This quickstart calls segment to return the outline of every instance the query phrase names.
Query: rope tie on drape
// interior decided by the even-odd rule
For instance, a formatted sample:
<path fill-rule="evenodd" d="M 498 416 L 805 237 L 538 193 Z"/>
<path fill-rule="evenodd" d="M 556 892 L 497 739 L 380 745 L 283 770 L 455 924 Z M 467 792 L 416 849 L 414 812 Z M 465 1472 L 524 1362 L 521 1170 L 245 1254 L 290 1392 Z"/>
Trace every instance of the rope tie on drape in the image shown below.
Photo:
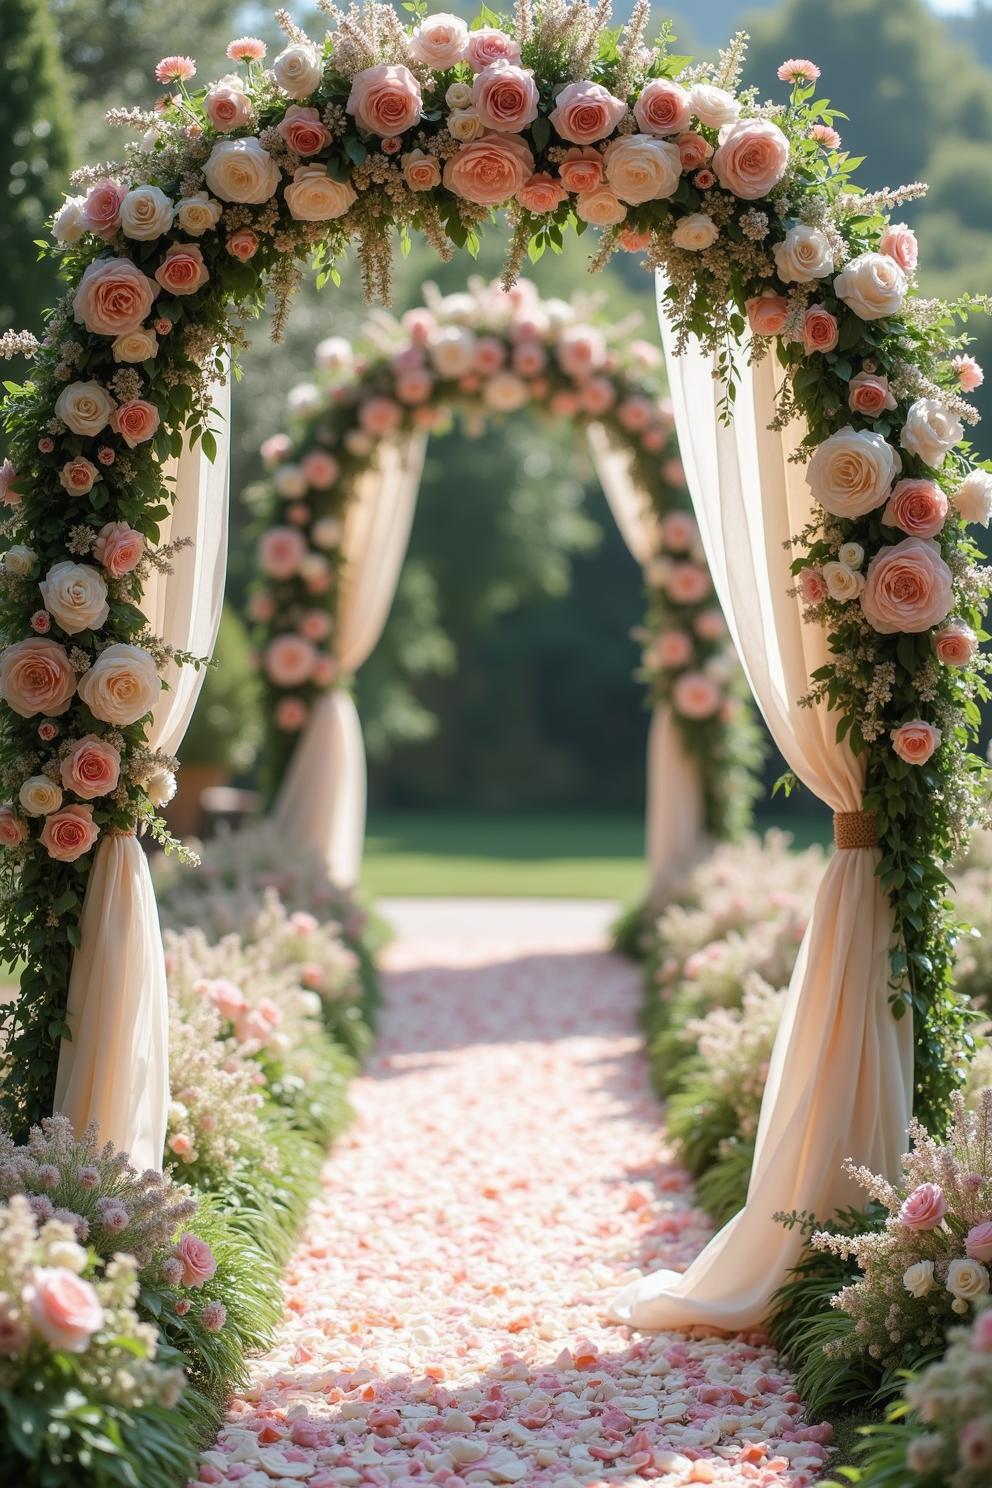
<path fill-rule="evenodd" d="M 847 812 L 834 812 L 833 817 L 833 833 L 836 847 L 843 850 L 873 848 L 878 845 L 876 812 L 872 810 L 862 810 Z"/>

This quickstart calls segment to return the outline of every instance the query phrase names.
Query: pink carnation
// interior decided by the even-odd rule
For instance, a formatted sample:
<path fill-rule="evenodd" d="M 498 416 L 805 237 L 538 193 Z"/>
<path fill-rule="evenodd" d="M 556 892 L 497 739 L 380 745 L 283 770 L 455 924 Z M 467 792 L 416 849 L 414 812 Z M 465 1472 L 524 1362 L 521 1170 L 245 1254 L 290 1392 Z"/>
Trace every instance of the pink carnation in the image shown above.
<path fill-rule="evenodd" d="M 787 82 L 815 82 L 820 76 L 820 68 L 807 59 L 790 59 L 782 63 L 777 71 L 777 76 L 780 81 Z"/>
<path fill-rule="evenodd" d="M 831 126 L 822 123 L 812 125 L 810 132 L 812 138 L 829 150 L 837 150 L 841 144 L 841 137 L 837 130 Z"/>
<path fill-rule="evenodd" d="M 248 62 L 263 60 L 267 52 L 266 44 L 258 38 L 246 36 L 231 41 L 226 50 L 227 57 L 231 60 L 238 60 Z"/>
<path fill-rule="evenodd" d="M 154 70 L 154 76 L 159 83 L 180 82 L 188 81 L 196 74 L 196 68 L 194 60 L 188 56 L 176 55 L 170 55 L 158 62 Z"/>

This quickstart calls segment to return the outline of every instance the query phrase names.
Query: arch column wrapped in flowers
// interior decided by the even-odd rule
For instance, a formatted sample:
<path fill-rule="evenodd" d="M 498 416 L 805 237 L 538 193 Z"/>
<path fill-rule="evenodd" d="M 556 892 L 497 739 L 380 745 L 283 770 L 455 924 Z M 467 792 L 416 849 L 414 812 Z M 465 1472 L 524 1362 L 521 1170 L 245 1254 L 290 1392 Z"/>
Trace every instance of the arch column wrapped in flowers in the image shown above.
<path fill-rule="evenodd" d="M 974 658 L 988 586 L 965 523 L 989 518 L 992 478 L 961 439 L 975 412 L 962 396 L 980 375 L 954 326 L 954 312 L 915 293 L 913 237 L 890 214 L 921 188 L 861 195 L 811 62 L 782 64 L 783 101 L 766 106 L 740 87 L 741 40 L 710 69 L 670 54 L 670 30 L 645 47 L 646 3 L 619 34 L 608 31 L 603 8 L 521 0 L 512 21 L 469 29 L 455 17 L 416 17 L 408 27 L 385 5 L 342 14 L 325 0 L 334 31 L 318 46 L 280 12 L 289 45 L 264 72 L 262 43 L 243 37 L 228 52 L 246 71 L 192 94 L 190 58 L 165 58 L 157 73 L 171 95 L 154 114 L 116 113 L 145 136 L 120 165 L 83 173 L 53 226 L 69 293 L 48 323 L 44 344 L 5 336 L 4 347 L 37 352 L 31 383 L 11 391 L 3 409 L 10 450 L 0 489 L 12 510 L 5 529 L 0 694 L 3 710 L 1 835 L 13 879 L 1 912 L 7 958 L 25 961 L 21 996 L 8 1012 L 7 1112 L 18 1126 L 49 1106 L 95 836 L 156 824 L 147 723 L 165 653 L 141 616 L 142 573 L 120 580 L 107 571 L 104 527 L 123 522 L 154 549 L 170 501 L 161 466 L 189 440 L 214 453 L 216 440 L 205 428 L 210 352 L 243 341 L 238 320 L 275 292 L 275 332 L 308 256 L 324 278 L 354 241 L 370 293 L 388 291 L 391 227 L 422 234 L 445 256 L 472 244 L 495 206 L 506 206 L 514 232 L 506 273 L 511 281 L 527 255 L 561 249 L 564 231 L 603 227 L 593 265 L 624 249 L 665 270 L 676 355 L 696 336 L 728 391 L 720 414 L 730 419 L 747 323 L 783 372 L 775 429 L 799 422 L 813 499 L 811 523 L 794 537 L 793 576 L 808 602 L 804 622 L 826 630 L 827 658 L 811 677 L 810 703 L 830 711 L 865 775 L 864 806 L 874 811 L 889 944 L 868 989 L 871 1005 L 914 1016 L 916 1109 L 939 1126 L 958 1071 L 963 1022 L 952 983 L 953 920 L 943 871 L 983 802 L 982 764 L 971 754 L 984 687 Z M 90 735 L 119 753 L 119 782 L 88 799 L 71 783 L 65 807 L 47 789 Z M 90 705 L 109 691 L 146 704 L 120 728 Z M 789 584 L 784 554 L 765 552 L 771 593 Z M 851 999 L 840 940 L 833 989 L 842 1006 Z M 833 1176 L 825 1170 L 810 1190 L 812 1208 L 830 1200 Z M 762 1127 L 790 1119 L 772 1101 Z M 797 999 L 793 1025 L 804 1026 L 809 999 Z"/>

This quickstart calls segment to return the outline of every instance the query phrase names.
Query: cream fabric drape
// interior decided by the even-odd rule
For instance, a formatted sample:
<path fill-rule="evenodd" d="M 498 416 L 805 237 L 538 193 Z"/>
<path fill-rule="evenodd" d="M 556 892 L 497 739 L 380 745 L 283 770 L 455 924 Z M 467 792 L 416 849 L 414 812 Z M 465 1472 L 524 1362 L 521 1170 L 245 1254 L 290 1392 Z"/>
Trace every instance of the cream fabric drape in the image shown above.
<path fill-rule="evenodd" d="M 653 709 L 647 746 L 646 831 L 648 879 L 647 906 L 660 909 L 672 886 L 697 857 L 705 830 L 705 806 L 701 766 L 686 748 L 682 735 L 669 707 L 661 703 Z M 612 442 L 603 426 L 594 423 L 588 429 L 588 441 L 596 471 L 617 526 L 633 558 L 644 571 L 658 552 L 658 524 L 649 499 L 635 480 L 630 452 Z"/>
<path fill-rule="evenodd" d="M 888 1004 L 888 954 L 892 929 L 890 911 L 876 875 L 877 849 L 838 850 L 827 866 L 797 963 L 769 1069 L 746 1207 L 720 1231 L 684 1275 L 661 1271 L 627 1287 L 613 1303 L 613 1314 L 639 1328 L 656 1330 L 700 1324 L 733 1331 L 758 1325 L 801 1250 L 801 1236 L 772 1222 L 775 1211 L 807 1210 L 824 1219 L 856 1194 L 840 1167 L 846 1155 L 894 1178 L 911 1111 L 913 1050 L 911 1017 L 895 1020 Z M 720 423 L 711 359 L 694 346 L 677 356 L 672 328 L 660 301 L 662 326 L 682 458 L 715 584 L 758 704 L 788 765 L 835 812 L 860 810 L 865 764 L 835 739 L 835 716 L 824 708 L 798 708 L 811 671 L 828 659 L 824 630 L 803 624 L 782 544 L 808 522 L 812 509 L 803 466 L 788 461 L 799 440 L 795 430 L 772 433 L 776 370 L 771 355 L 751 370 L 743 368 L 732 427 Z"/>
<path fill-rule="evenodd" d="M 81 943 L 72 963 L 67 1014 L 73 1038 L 62 1043 L 54 1108 L 68 1116 L 78 1132 L 94 1121 L 101 1137 L 128 1151 L 137 1170 L 162 1166 L 169 1098 L 167 989 L 159 920 L 146 857 L 136 838 L 104 836 L 97 845 L 81 916 Z M 152 632 L 177 649 L 209 657 L 215 644 L 223 602 L 227 546 L 230 388 L 227 384 L 213 387 L 214 423 L 217 428 L 218 456 L 212 465 L 198 446 L 165 465 L 165 476 L 175 476 L 175 501 L 171 515 L 161 524 L 160 543 L 190 538 L 192 545 L 178 549 L 169 574 L 152 573 L 141 602 Z M 149 730 L 149 747 L 174 755 L 187 726 L 206 672 L 171 666 Z"/>
<path fill-rule="evenodd" d="M 335 655 L 342 680 L 351 676 L 367 658 L 380 638 L 392 603 L 407 548 L 422 471 L 427 435 L 417 434 L 382 448 L 377 463 L 362 474 L 348 510 L 342 540 L 343 565 L 335 637 Z M 289 840 L 296 841 L 326 861 L 332 881 L 343 888 L 353 887 L 359 879 L 364 839 L 367 783 L 364 748 L 359 720 L 352 696 L 341 684 L 323 694 L 314 707 L 294 755 L 274 809 L 275 829 Z"/>

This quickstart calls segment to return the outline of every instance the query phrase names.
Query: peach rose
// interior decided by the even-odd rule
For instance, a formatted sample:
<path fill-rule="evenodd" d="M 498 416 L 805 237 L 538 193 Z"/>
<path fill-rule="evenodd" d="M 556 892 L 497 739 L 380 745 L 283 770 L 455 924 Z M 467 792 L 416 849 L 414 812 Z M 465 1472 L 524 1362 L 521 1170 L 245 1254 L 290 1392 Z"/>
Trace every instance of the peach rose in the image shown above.
<path fill-rule="evenodd" d="M 945 525 L 949 504 L 946 494 L 933 482 L 925 479 L 911 478 L 901 480 L 895 485 L 882 515 L 883 525 L 897 527 L 910 536 L 922 538 L 933 538 Z"/>
<path fill-rule="evenodd" d="M 520 63 L 520 44 L 504 32 L 495 28 L 484 26 L 470 32 L 465 45 L 465 57 L 475 73 L 480 72 L 497 61 L 504 60 L 513 64 Z"/>
<path fill-rule="evenodd" d="M 401 155 L 401 166 L 405 182 L 410 189 L 418 192 L 432 189 L 441 183 L 441 169 L 437 159 L 419 148 Z"/>
<path fill-rule="evenodd" d="M 950 622 L 936 631 L 932 639 L 934 651 L 939 661 L 945 665 L 961 667 L 966 666 L 976 653 L 978 644 L 975 632 L 963 622 Z"/>
<path fill-rule="evenodd" d="M 270 577 L 280 580 L 288 579 L 297 573 L 307 553 L 306 541 L 298 531 L 289 527 L 280 526 L 272 528 L 263 534 L 259 542 L 258 559 L 262 571 Z"/>
<path fill-rule="evenodd" d="M 415 28 L 410 38 L 409 49 L 411 58 L 430 67 L 436 71 L 447 71 L 464 58 L 469 35 L 467 24 L 459 17 L 446 13 L 437 13 L 428 16 Z"/>
<path fill-rule="evenodd" d="M 922 720 L 917 719 L 904 724 L 891 731 L 890 736 L 894 751 L 901 760 L 910 765 L 923 765 L 930 759 L 941 741 L 941 731 Z M 929 1225 L 915 1224 L 911 1228 L 929 1228 Z"/>
<path fill-rule="evenodd" d="M 661 522 L 661 532 L 664 545 L 667 550 L 678 553 L 687 552 L 698 539 L 698 528 L 694 518 L 689 512 L 673 511 L 665 515 Z"/>
<path fill-rule="evenodd" d="M 647 135 L 666 136 L 675 135 L 687 130 L 691 116 L 690 95 L 676 82 L 666 78 L 654 78 L 647 83 L 634 106 L 633 113 L 641 131 Z"/>
<path fill-rule="evenodd" d="M 600 84 L 589 81 L 576 81 L 569 84 L 556 95 L 555 107 L 548 117 L 560 138 L 577 145 L 588 145 L 603 139 L 612 134 L 626 114 L 626 105 Z"/>
<path fill-rule="evenodd" d="M 545 370 L 547 363 L 547 355 L 543 346 L 537 339 L 526 339 L 515 344 L 512 354 L 513 368 L 519 375 L 534 378 Z"/>
<path fill-rule="evenodd" d="M 804 349 L 808 354 L 829 352 L 836 347 L 838 340 L 838 325 L 834 316 L 822 306 L 814 305 L 807 310 L 803 324 L 803 337 Z"/>
<path fill-rule="evenodd" d="M 70 1353 L 84 1353 L 91 1339 L 104 1325 L 105 1314 L 96 1292 L 91 1284 L 66 1267 L 34 1268 L 24 1295 L 33 1329 L 55 1350 Z"/>
<path fill-rule="evenodd" d="M 721 699 L 720 690 L 711 678 L 700 672 L 688 672 L 677 678 L 672 689 L 672 701 L 676 711 L 686 718 L 696 721 L 711 717 L 715 714 L 719 707 Z"/>
<path fill-rule="evenodd" d="M 155 280 L 172 295 L 181 296 L 195 293 L 207 283 L 209 274 L 200 248 L 195 244 L 171 243 L 167 248 L 166 257 L 155 272 Z"/>
<path fill-rule="evenodd" d="M 120 770 L 120 754 L 112 745 L 95 735 L 90 734 L 74 742 L 61 762 L 61 778 L 64 787 L 87 801 L 114 791 L 118 783 Z"/>
<path fill-rule="evenodd" d="M 280 180 L 280 170 L 276 163 L 264 149 L 256 137 L 248 137 L 217 142 L 203 167 L 203 172 L 208 187 L 221 201 L 248 204 L 259 204 L 270 200 L 277 190 Z"/>
<path fill-rule="evenodd" d="M 924 1183 L 912 1191 L 903 1202 L 899 1211 L 899 1220 L 907 1228 L 918 1231 L 934 1229 L 940 1224 L 947 1211 L 947 1205 L 940 1187 L 931 1183 Z M 927 729 L 929 725 L 923 724 L 922 728 Z"/>
<path fill-rule="evenodd" d="M 98 467 L 82 456 L 64 463 L 59 476 L 60 485 L 71 495 L 86 495 L 91 491 L 95 483 L 101 479 Z"/>
<path fill-rule="evenodd" d="M 9 458 L 5 458 L 0 466 L 0 505 L 17 506 L 21 501 L 21 495 L 16 489 L 17 472 Z"/>
<path fill-rule="evenodd" d="M 595 226 L 616 226 L 626 218 L 627 208 L 611 187 L 605 183 L 588 191 L 582 192 L 576 197 L 575 208 L 576 214 L 579 219 Z"/>
<path fill-rule="evenodd" d="M 443 171 L 443 184 L 454 194 L 480 205 L 491 206 L 499 205 L 513 197 L 534 172 L 534 161 L 530 149 L 521 138 L 488 132 L 478 140 L 461 146 L 456 154 L 445 163 Z"/>
<path fill-rule="evenodd" d="M 361 70 L 354 75 L 345 110 L 354 117 L 361 130 L 383 137 L 400 135 L 417 124 L 421 116 L 422 100 L 420 84 L 408 68 L 402 65 L 381 64 Z"/>
<path fill-rule="evenodd" d="M 311 678 L 317 654 L 309 641 L 300 636 L 285 634 L 274 638 L 266 648 L 264 658 L 265 669 L 269 677 L 278 687 L 297 687 Z"/>
<path fill-rule="evenodd" d="M 204 99 L 204 110 L 214 128 L 223 133 L 247 126 L 251 121 L 252 109 L 250 100 L 244 92 L 237 77 L 228 75 L 220 79 L 209 88 Z"/>
<path fill-rule="evenodd" d="M 217 1264 L 209 1244 L 190 1231 L 181 1236 L 175 1248 L 175 1253 L 183 1266 L 182 1284 L 190 1288 L 199 1289 L 216 1274 Z"/>
<path fill-rule="evenodd" d="M 118 182 L 103 177 L 91 187 L 82 204 L 80 215 L 81 224 L 88 230 L 99 236 L 106 238 L 112 238 L 120 225 L 120 207 L 128 192 L 128 187 Z"/>
<path fill-rule="evenodd" d="M 901 223 L 890 223 L 882 233 L 879 243 L 879 252 L 892 258 L 906 274 L 910 274 L 916 269 L 918 260 L 918 245 L 916 236 L 912 229 Z"/>
<path fill-rule="evenodd" d="M 73 804 L 62 808 L 46 817 L 39 839 L 53 860 L 64 862 L 73 862 L 92 848 L 99 836 L 99 828 L 92 820 L 93 806 Z"/>
<path fill-rule="evenodd" d="M 896 545 L 881 547 L 869 563 L 861 603 L 866 617 L 874 629 L 883 634 L 924 632 L 946 619 L 954 603 L 952 576 L 936 544 L 931 541 L 908 537 Z"/>
<path fill-rule="evenodd" d="M 150 711 L 159 698 L 162 685 L 152 655 L 140 647 L 116 642 L 102 651 L 88 671 L 79 679 L 78 690 L 80 698 L 98 720 L 117 726 L 126 726 L 137 721 Z"/>
<path fill-rule="evenodd" d="M 87 265 L 73 297 L 74 318 L 93 334 L 115 337 L 138 329 L 149 314 L 159 289 L 131 260 L 123 258 L 104 258 Z"/>
<path fill-rule="evenodd" d="M 434 384 L 431 374 L 424 368 L 412 368 L 398 374 L 395 385 L 396 397 L 406 406 L 422 405 L 430 398 Z"/>
<path fill-rule="evenodd" d="M 104 525 L 99 531 L 93 547 L 93 555 L 112 577 L 119 578 L 133 570 L 141 560 L 145 550 L 145 540 L 142 534 L 124 522 L 113 522 Z"/>
<path fill-rule="evenodd" d="M 294 173 L 293 183 L 285 189 L 284 197 L 292 216 L 297 220 L 318 222 L 336 219 L 346 213 L 358 198 L 350 183 L 337 181 L 330 175 L 325 165 L 300 166 Z"/>
<path fill-rule="evenodd" d="M 0 808 L 0 845 L 9 848 L 15 847 L 27 840 L 29 834 L 26 823 L 14 814 L 11 804 L 2 804 Z"/>
<path fill-rule="evenodd" d="M 695 171 L 711 158 L 714 148 L 704 136 L 694 131 L 688 130 L 679 134 L 675 142 L 679 151 L 683 172 Z"/>
<path fill-rule="evenodd" d="M 66 560 L 52 566 L 39 587 L 45 607 L 57 625 L 69 634 L 76 634 L 84 630 L 100 628 L 109 616 L 106 581 L 94 566 Z"/>
<path fill-rule="evenodd" d="M 568 196 L 567 190 L 547 172 L 541 172 L 530 177 L 516 194 L 516 198 L 520 205 L 533 214 L 553 213 Z"/>
<path fill-rule="evenodd" d="M 331 133 L 323 122 L 317 109 L 294 104 L 290 106 L 277 127 L 277 133 L 285 139 L 290 149 L 298 155 L 307 156 L 317 154 L 329 144 Z"/>
<path fill-rule="evenodd" d="M 559 167 L 560 181 L 570 193 L 582 193 L 591 191 L 601 184 L 603 179 L 603 166 L 602 155 L 592 147 L 572 147 L 566 153 Z"/>
<path fill-rule="evenodd" d="M 783 177 L 788 167 L 789 155 L 788 139 L 777 125 L 766 119 L 740 120 L 730 126 L 713 157 L 712 167 L 722 187 L 743 200 L 756 200 L 766 196 Z"/>
<path fill-rule="evenodd" d="M 283 697 L 277 704 L 274 715 L 276 725 L 282 732 L 295 732 L 301 729 L 306 722 L 308 715 L 308 710 L 305 704 L 301 699 L 294 697 Z"/>
<path fill-rule="evenodd" d="M 131 449 L 151 439 L 159 428 L 160 418 L 158 410 L 154 405 L 142 399 L 133 399 L 116 407 L 111 419 L 111 426 L 124 440 Z"/>
<path fill-rule="evenodd" d="M 15 713 L 26 719 L 40 713 L 50 717 L 58 716 L 66 711 L 76 690 L 76 675 L 62 646 L 52 639 L 30 638 L 8 646 L 0 655 L 0 696 Z"/>
<path fill-rule="evenodd" d="M 605 376 L 594 376 L 583 382 L 578 394 L 579 408 L 594 417 L 603 416 L 613 405 L 617 396 L 614 384 Z"/>
<path fill-rule="evenodd" d="M 504 60 L 500 60 L 489 65 L 476 76 L 472 88 L 472 102 L 476 113 L 485 129 L 518 133 L 538 116 L 539 93 L 531 73 Z"/>
<path fill-rule="evenodd" d="M 557 359 L 563 371 L 577 379 L 588 375 L 605 364 L 607 359 L 607 344 L 603 333 L 596 327 L 585 325 L 565 327 L 560 336 L 556 348 Z"/>
<path fill-rule="evenodd" d="M 848 400 L 851 410 L 872 418 L 877 417 L 881 412 L 894 410 L 898 404 L 890 389 L 886 376 L 861 372 L 850 379 Z"/>
<path fill-rule="evenodd" d="M 958 380 L 959 386 L 963 392 L 969 393 L 978 389 L 984 382 L 984 371 L 980 363 L 971 355 L 959 354 L 952 359 L 951 365 Z"/>
<path fill-rule="evenodd" d="M 751 330 L 754 334 L 769 337 L 781 334 L 788 318 L 790 306 L 787 298 L 772 291 L 767 291 L 759 296 L 752 297 L 746 301 L 745 308 Z"/>
<path fill-rule="evenodd" d="M 251 229 L 241 228 L 230 234 L 226 243 L 226 249 L 228 253 L 242 263 L 248 262 L 257 253 L 260 243 L 258 236 Z"/>

